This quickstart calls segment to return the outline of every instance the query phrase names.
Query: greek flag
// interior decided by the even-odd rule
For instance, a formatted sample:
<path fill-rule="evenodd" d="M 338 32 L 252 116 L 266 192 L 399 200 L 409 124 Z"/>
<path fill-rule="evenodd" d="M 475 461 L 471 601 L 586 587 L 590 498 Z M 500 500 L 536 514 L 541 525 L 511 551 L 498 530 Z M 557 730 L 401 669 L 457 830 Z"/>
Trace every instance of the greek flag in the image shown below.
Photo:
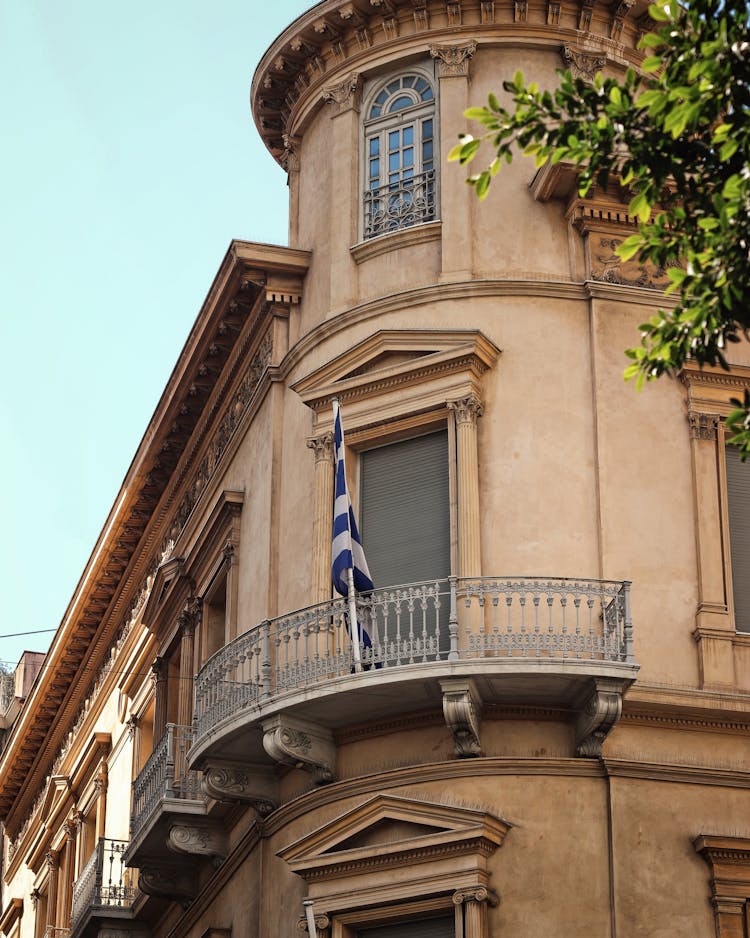
<path fill-rule="evenodd" d="M 353 600 L 354 596 L 349 596 L 349 570 L 353 570 L 353 581 L 354 589 L 359 592 L 370 592 L 374 587 L 361 543 L 347 488 L 345 470 L 343 433 L 339 401 L 334 400 L 334 439 L 336 472 L 332 551 L 332 579 L 334 588 L 340 595 Z"/>

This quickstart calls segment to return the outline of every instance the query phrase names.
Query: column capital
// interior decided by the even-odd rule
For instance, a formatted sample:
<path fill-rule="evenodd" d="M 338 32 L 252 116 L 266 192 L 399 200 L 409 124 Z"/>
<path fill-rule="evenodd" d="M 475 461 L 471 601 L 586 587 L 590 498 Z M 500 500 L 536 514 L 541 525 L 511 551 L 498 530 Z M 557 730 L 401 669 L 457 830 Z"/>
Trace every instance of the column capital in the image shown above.
<path fill-rule="evenodd" d="M 324 89 L 322 96 L 324 102 L 333 106 L 333 116 L 352 110 L 358 110 L 361 99 L 362 87 L 362 77 L 357 73 L 352 73 L 343 80 Z"/>
<path fill-rule="evenodd" d="M 303 139 L 299 136 L 292 135 L 284 133 L 282 136 L 284 147 L 284 152 L 281 159 L 282 165 L 287 173 L 299 172 L 300 168 L 300 146 Z"/>
<path fill-rule="evenodd" d="M 477 43 L 474 39 L 466 43 L 458 45 L 432 45 L 429 50 L 431 57 L 438 60 L 438 75 L 439 79 L 453 77 L 469 77 L 470 62 L 476 52 Z"/>
<path fill-rule="evenodd" d="M 495 892 L 487 887 L 482 885 L 477 885 L 460 889 L 454 892 L 452 899 L 454 905 L 462 905 L 468 902 L 486 903 L 493 907 L 499 904 L 499 898 Z"/>
<path fill-rule="evenodd" d="M 306 444 L 309 449 L 313 450 L 316 464 L 321 462 L 332 463 L 333 459 L 334 445 L 333 434 L 329 432 L 320 436 L 307 439 Z"/>
<path fill-rule="evenodd" d="M 483 404 L 476 396 L 472 395 L 459 400 L 447 402 L 447 407 L 455 413 L 456 421 L 458 425 L 469 424 L 476 424 L 478 417 L 482 416 L 483 412 Z"/>
<path fill-rule="evenodd" d="M 690 411 L 688 415 L 691 436 L 693 439 L 713 441 L 717 439 L 718 430 L 721 420 L 720 414 L 709 414 Z"/>
<path fill-rule="evenodd" d="M 166 679 L 167 675 L 167 664 L 166 659 L 162 656 L 157 656 L 151 664 L 152 680 L 156 683 Z"/>

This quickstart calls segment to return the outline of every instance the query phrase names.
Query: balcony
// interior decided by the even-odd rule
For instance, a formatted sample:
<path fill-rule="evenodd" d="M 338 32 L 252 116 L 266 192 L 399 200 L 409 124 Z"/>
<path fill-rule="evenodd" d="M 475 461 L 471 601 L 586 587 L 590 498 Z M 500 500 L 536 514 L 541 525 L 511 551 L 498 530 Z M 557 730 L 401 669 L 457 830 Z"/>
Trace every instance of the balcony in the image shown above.
<path fill-rule="evenodd" d="M 357 657 L 348 636 L 348 606 L 343 598 L 329 601 L 265 622 L 243 634 L 208 660 L 196 679 L 195 742 L 189 754 L 190 762 L 203 768 L 209 786 L 229 784 L 212 766 L 231 762 L 234 753 L 242 751 L 245 762 L 257 767 L 276 762 L 307 766 L 321 781 L 333 775 L 332 731 L 344 726 L 442 706 L 454 736 L 458 756 L 480 753 L 476 715 L 480 703 L 508 703 L 569 708 L 576 719 L 577 754 L 594 756 L 620 712 L 622 693 L 636 677 L 628 582 L 574 579 L 486 577 L 442 580 L 380 590 L 357 600 L 357 618 L 363 630 Z"/>
<path fill-rule="evenodd" d="M 47 925 L 43 933 L 43 938 L 68 938 L 71 934 L 71 929 L 66 927 L 60 927 L 49 925 Z"/>
<path fill-rule="evenodd" d="M 52 929 L 49 938 L 63 938 L 63 934 L 75 938 L 94 937 L 103 930 L 109 933 L 113 926 L 118 929 L 118 934 L 126 931 L 135 935 L 144 933 L 133 920 L 132 907 L 137 895 L 133 871 L 125 867 L 123 858 L 128 846 L 127 842 L 100 837 L 96 848 L 73 885 L 70 929 Z"/>
<path fill-rule="evenodd" d="M 172 828 L 181 820 L 205 816 L 206 803 L 201 790 L 199 773 L 191 771 L 187 766 L 186 755 L 193 740 L 192 727 L 168 723 L 164 734 L 133 784 L 133 799 L 130 820 L 130 846 L 126 853 L 126 864 L 141 867 L 146 862 L 172 855 L 167 845 Z"/>
<path fill-rule="evenodd" d="M 390 232 L 417 225 L 435 221 L 436 215 L 436 178 L 434 169 L 423 173 L 365 191 L 364 196 L 364 238 L 368 239 Z"/>

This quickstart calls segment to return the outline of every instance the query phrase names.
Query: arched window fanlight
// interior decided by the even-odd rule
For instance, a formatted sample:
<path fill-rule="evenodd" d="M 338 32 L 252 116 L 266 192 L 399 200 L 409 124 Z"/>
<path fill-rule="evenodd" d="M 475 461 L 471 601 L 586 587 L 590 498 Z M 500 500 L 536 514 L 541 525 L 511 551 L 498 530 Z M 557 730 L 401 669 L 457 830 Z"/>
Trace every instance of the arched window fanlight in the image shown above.
<path fill-rule="evenodd" d="M 398 229 L 432 221 L 436 218 L 435 133 L 435 103 L 433 86 L 425 76 L 417 73 L 407 73 L 395 78 L 390 78 L 379 85 L 367 108 L 364 127 L 366 172 L 364 199 L 364 239 L 370 238 Z"/>

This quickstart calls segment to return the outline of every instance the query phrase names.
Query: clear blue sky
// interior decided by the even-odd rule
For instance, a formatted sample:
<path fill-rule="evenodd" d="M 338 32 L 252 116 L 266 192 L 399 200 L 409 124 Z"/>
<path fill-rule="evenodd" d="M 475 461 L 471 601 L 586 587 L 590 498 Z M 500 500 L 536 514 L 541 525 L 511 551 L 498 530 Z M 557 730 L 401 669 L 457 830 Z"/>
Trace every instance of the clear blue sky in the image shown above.
<path fill-rule="evenodd" d="M 2 447 L 0 461 L 0 568 L 2 604 L 0 636 L 57 627 L 199 308 L 232 238 L 287 243 L 287 179 L 259 141 L 248 106 L 252 73 L 265 49 L 285 26 L 312 4 L 301 0 L 243 0 L 137 0 L 125 6 L 93 0 L 0 0 L 0 90 L 3 123 L 0 135 L 0 318 Z M 0 637 L 0 660 L 15 663 L 23 649 L 47 650 L 52 632 L 16 638 Z"/>

